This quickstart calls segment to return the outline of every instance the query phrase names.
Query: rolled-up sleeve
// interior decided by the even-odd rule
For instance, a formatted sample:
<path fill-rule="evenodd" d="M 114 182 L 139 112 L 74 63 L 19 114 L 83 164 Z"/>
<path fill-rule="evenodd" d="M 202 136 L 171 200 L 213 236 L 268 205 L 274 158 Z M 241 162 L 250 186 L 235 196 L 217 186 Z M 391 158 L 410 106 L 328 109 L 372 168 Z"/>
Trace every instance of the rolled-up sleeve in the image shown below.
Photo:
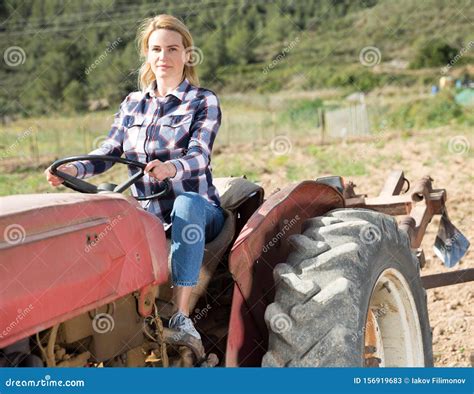
<path fill-rule="evenodd" d="M 209 91 L 199 104 L 194 117 L 193 122 L 190 127 L 190 132 L 191 136 L 189 141 L 186 155 L 177 159 L 169 160 L 175 166 L 177 171 L 175 176 L 170 179 L 177 180 L 184 180 L 204 174 L 210 162 L 210 157 L 212 149 L 221 121 L 222 116 L 219 102 L 217 96 Z"/>
<path fill-rule="evenodd" d="M 128 95 L 121 104 L 118 112 L 114 116 L 114 120 L 106 139 L 100 144 L 100 147 L 88 153 L 90 155 L 106 155 L 120 157 L 123 153 L 124 123 L 125 109 L 131 95 Z M 77 178 L 85 179 L 104 172 L 112 167 L 114 163 L 103 161 L 93 161 L 85 160 L 71 163 L 77 168 Z"/>

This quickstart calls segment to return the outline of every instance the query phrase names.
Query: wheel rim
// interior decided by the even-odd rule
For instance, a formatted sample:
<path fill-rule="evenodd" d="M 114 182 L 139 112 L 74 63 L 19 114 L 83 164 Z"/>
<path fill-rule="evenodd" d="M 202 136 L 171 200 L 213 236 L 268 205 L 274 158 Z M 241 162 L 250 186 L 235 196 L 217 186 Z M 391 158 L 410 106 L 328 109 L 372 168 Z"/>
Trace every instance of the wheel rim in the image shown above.
<path fill-rule="evenodd" d="M 420 324 L 415 302 L 407 282 L 400 272 L 391 268 L 381 273 L 374 287 L 369 304 L 365 327 L 365 365 L 379 367 L 401 367 L 424 366 L 424 359 L 423 344 Z"/>

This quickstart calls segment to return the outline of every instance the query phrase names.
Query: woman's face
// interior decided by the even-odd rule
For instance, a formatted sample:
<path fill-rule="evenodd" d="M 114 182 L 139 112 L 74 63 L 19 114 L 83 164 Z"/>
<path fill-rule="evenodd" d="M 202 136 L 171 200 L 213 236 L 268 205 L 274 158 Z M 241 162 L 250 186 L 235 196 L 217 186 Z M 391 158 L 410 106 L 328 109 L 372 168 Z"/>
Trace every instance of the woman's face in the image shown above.
<path fill-rule="evenodd" d="M 151 67 L 151 68 L 157 79 L 181 80 L 183 73 L 186 60 L 186 52 L 183 43 L 182 36 L 178 33 L 174 31 L 163 29 L 157 29 L 149 36 L 147 60 Z"/>

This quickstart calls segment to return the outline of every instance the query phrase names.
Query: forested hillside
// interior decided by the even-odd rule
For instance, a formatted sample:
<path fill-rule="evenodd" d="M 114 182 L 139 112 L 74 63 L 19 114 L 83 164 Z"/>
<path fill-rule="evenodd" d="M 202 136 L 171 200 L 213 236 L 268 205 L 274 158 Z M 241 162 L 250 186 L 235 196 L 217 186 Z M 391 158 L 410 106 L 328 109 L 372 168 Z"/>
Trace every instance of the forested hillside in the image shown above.
<path fill-rule="evenodd" d="M 474 31 L 467 15 L 473 15 L 474 9 L 470 0 L 399 0 L 252 0 L 151 1 L 107 0 L 81 1 L 47 0 L 12 0 L 0 2 L 0 47 L 4 60 L 0 64 L 0 115 L 15 114 L 33 115 L 50 111 L 84 111 L 95 101 L 116 103 L 128 92 L 136 89 L 137 69 L 140 63 L 135 42 L 136 29 L 143 18 L 162 13 L 170 13 L 183 19 L 194 34 L 202 85 L 221 91 L 246 91 L 269 92 L 285 89 L 305 90 L 323 87 L 350 87 L 354 90 L 368 90 L 384 84 L 410 85 L 431 83 L 440 73 L 417 71 L 412 68 L 441 67 L 474 39 Z M 368 67 L 360 61 L 361 50 L 366 47 L 376 47 L 375 61 L 380 67 Z M 470 47 L 454 66 L 458 67 L 473 61 L 474 48 Z M 395 72 L 385 72 L 382 66 L 394 61 L 406 66 Z"/>

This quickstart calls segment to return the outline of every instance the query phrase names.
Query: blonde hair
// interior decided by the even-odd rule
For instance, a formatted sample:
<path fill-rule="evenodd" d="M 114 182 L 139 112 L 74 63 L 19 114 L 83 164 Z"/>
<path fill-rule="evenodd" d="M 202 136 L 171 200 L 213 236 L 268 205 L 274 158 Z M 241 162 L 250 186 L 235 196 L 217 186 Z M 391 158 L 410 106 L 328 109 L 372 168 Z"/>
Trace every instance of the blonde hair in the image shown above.
<path fill-rule="evenodd" d="M 165 29 L 177 32 L 182 36 L 183 45 L 185 49 L 193 47 L 193 39 L 189 30 L 183 22 L 171 15 L 161 14 L 143 21 L 138 31 L 137 39 L 140 55 L 144 61 L 139 70 L 138 82 L 139 88 L 143 91 L 155 80 L 155 76 L 151 68 L 150 64 L 146 61 L 148 49 L 149 36 L 156 30 L 161 29 Z M 185 64 L 183 75 L 192 85 L 199 86 L 199 81 L 195 65 L 191 62 Z"/>

